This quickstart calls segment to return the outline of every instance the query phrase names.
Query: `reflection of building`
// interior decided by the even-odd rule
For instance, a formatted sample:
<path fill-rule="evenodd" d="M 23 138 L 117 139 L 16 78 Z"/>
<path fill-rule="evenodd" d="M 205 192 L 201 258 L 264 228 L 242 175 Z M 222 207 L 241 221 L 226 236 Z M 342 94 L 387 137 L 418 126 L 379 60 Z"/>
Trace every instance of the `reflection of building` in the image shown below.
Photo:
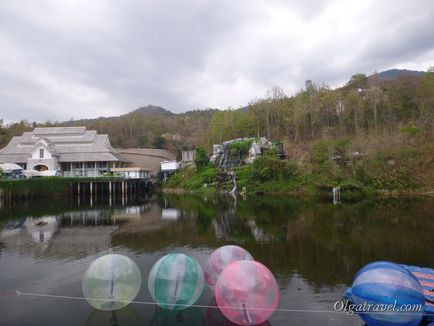
<path fill-rule="evenodd" d="M 31 132 L 25 132 L 22 136 L 14 137 L 12 139 L 6 147 L 0 150 L 0 163 L 15 163 L 28 170 L 42 171 L 42 175 L 54 175 L 57 171 L 61 171 L 66 176 L 89 176 L 94 177 L 109 171 L 110 168 L 119 167 L 126 165 L 128 161 L 112 148 L 107 134 L 99 134 L 95 131 L 90 131 L 83 127 L 49 127 L 45 128 L 36 128 Z"/>
<path fill-rule="evenodd" d="M 54 236 L 58 229 L 58 222 L 57 217 L 49 216 L 38 218 L 31 218 L 21 219 L 13 223 L 10 223 L 5 226 L 1 234 L 2 239 L 6 245 L 11 245 L 12 247 L 37 248 L 36 250 L 45 251 L 49 246 Z"/>
<path fill-rule="evenodd" d="M 114 221 L 123 221 L 133 219 L 139 219 L 150 209 L 150 205 L 149 203 L 145 203 L 145 204 L 138 206 L 128 206 L 124 207 L 121 209 L 117 209 L 113 212 L 112 219 Z"/>
<path fill-rule="evenodd" d="M 35 256 L 81 257 L 85 257 L 109 249 L 111 241 L 111 235 L 119 226 L 113 225 L 109 216 L 104 211 L 92 210 L 87 211 L 79 211 L 67 213 L 56 217 L 48 216 L 37 218 L 28 217 L 6 225 L 1 234 L 1 240 L 8 249 L 16 249 L 23 253 L 30 253 Z"/>
<path fill-rule="evenodd" d="M 260 242 L 263 241 L 268 242 L 266 241 L 270 241 L 274 238 L 273 237 L 265 233 L 265 231 L 257 226 L 255 220 L 248 220 L 246 224 L 250 227 L 252 234 L 256 241 Z"/>
<path fill-rule="evenodd" d="M 162 219 L 169 220 L 178 220 L 181 216 L 182 215 L 181 210 L 174 208 L 163 208 L 162 211 L 162 216 L 161 214 Z"/>
<path fill-rule="evenodd" d="M 24 225 L 26 229 L 28 234 L 31 235 L 32 240 L 36 243 L 40 244 L 44 247 L 48 246 L 48 245 L 52 238 L 58 227 L 58 222 L 56 217 L 43 217 L 41 218 L 35 218 L 37 219 L 29 218 L 27 219 Z"/>

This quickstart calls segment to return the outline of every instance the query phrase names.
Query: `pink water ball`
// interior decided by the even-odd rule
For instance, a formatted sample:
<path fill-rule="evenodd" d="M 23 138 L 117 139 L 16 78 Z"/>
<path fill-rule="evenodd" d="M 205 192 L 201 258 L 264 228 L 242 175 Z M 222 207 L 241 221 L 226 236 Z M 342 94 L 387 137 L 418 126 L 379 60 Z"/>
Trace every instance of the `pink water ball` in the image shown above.
<path fill-rule="evenodd" d="M 238 246 L 232 245 L 227 245 L 219 248 L 214 251 L 209 258 L 205 267 L 205 275 L 206 281 L 209 286 L 214 287 L 217 282 L 217 280 L 224 268 L 231 263 L 235 261 L 244 260 L 253 260 L 253 257 L 243 248 Z"/>
<path fill-rule="evenodd" d="M 239 325 L 257 325 L 267 321 L 277 307 L 279 300 L 279 292 L 277 283 L 273 275 L 268 268 L 256 261 L 241 260 L 233 262 L 225 268 L 218 279 L 215 289 L 215 295 L 217 304 L 222 313 L 232 322 Z"/>

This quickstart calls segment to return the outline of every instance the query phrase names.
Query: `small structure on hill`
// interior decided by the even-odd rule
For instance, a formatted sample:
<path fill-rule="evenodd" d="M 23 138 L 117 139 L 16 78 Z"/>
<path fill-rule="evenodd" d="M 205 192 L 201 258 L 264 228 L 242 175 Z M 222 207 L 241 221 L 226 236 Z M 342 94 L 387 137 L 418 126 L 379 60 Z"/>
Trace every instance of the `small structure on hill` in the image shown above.
<path fill-rule="evenodd" d="M 171 160 L 173 161 L 164 161 L 160 163 L 161 165 L 161 172 L 163 177 L 163 181 L 166 182 L 168 177 L 172 174 L 176 172 L 180 167 L 180 164 L 175 160 Z"/>
<path fill-rule="evenodd" d="M 265 137 L 260 137 L 259 139 L 251 138 L 239 138 L 223 142 L 222 144 L 213 144 L 213 154 L 211 157 L 210 162 L 223 171 L 231 170 L 242 165 L 243 163 L 248 164 L 252 164 L 254 160 L 268 150 L 274 149 L 279 157 L 282 158 L 287 157 L 283 149 L 283 144 L 279 142 L 271 142 Z"/>
<path fill-rule="evenodd" d="M 195 151 L 193 150 L 183 150 L 182 153 L 182 162 L 187 162 L 185 163 L 193 162 L 195 158 Z"/>

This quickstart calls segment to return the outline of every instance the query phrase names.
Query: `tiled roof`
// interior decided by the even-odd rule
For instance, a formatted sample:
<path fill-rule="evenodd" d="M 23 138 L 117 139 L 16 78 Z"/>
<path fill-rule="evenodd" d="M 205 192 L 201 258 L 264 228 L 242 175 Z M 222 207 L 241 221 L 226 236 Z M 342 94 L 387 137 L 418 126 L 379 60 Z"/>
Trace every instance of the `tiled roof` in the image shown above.
<path fill-rule="evenodd" d="M 107 134 L 99 134 L 95 131 L 89 131 L 84 127 L 51 127 L 47 128 L 36 128 L 31 132 L 26 132 L 21 136 L 13 137 L 7 146 L 0 150 L 0 163 L 4 162 L 25 163 L 33 151 L 37 142 L 41 140 L 45 140 L 49 143 L 49 147 L 54 149 L 59 158 L 59 162 L 96 161 L 120 161 L 127 162 L 129 161 L 119 154 L 116 150 L 112 148 Z"/>
<path fill-rule="evenodd" d="M 176 155 L 166 150 L 160 149 L 154 149 L 132 148 L 123 148 L 121 149 L 116 149 L 120 154 L 131 162 L 135 166 L 150 170 L 150 171 L 157 172 L 160 170 L 160 162 L 168 160 L 176 160 Z"/>

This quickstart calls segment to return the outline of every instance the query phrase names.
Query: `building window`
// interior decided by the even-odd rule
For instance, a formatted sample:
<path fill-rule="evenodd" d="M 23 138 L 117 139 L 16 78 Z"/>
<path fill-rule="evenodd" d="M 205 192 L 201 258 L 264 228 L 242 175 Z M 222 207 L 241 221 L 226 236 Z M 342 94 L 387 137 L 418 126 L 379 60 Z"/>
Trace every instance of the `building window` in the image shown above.
<path fill-rule="evenodd" d="M 61 165 L 61 169 L 64 171 L 70 171 L 71 164 L 69 163 L 62 163 Z"/>
<path fill-rule="evenodd" d="M 40 149 L 39 150 L 39 158 L 44 158 L 44 149 L 42 148 Z"/>

